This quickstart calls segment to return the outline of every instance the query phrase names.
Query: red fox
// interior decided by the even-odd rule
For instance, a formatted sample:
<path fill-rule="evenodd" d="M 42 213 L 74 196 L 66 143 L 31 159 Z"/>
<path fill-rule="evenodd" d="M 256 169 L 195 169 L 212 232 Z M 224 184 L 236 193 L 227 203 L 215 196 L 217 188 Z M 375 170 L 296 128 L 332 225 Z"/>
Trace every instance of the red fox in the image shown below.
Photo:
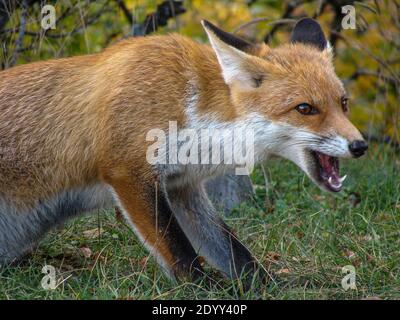
<path fill-rule="evenodd" d="M 348 119 L 348 105 L 345 89 L 334 71 L 331 51 L 320 26 L 315 20 L 305 18 L 296 23 L 289 43 L 275 48 L 262 44 L 255 45 L 222 30 L 207 21 L 202 22 L 212 46 L 200 44 L 180 35 L 152 36 L 125 40 L 97 54 L 28 64 L 0 72 L 0 262 L 4 264 L 15 260 L 35 245 L 48 230 L 67 219 L 92 210 L 117 205 L 138 236 L 171 277 L 200 276 L 203 272 L 199 257 L 204 258 L 210 265 L 229 277 L 236 278 L 244 273 L 253 274 L 260 268 L 257 261 L 219 216 L 208 198 L 203 185 L 205 180 L 233 169 L 236 164 L 227 165 L 148 163 L 146 153 L 151 144 L 146 137 L 151 129 L 158 128 L 167 132 L 171 121 L 175 121 L 178 130 L 213 128 L 246 128 L 254 131 L 254 160 L 261 162 L 270 154 L 289 159 L 300 167 L 316 185 L 327 191 L 340 192 L 343 179 L 339 174 L 339 158 L 361 156 L 368 148 L 360 133 Z"/>

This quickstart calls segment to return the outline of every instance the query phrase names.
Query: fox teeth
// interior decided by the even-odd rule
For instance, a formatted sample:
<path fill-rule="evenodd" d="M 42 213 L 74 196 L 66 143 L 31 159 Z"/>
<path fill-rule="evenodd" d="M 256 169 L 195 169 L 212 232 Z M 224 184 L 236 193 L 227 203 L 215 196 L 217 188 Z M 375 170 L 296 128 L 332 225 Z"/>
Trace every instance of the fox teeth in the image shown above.
<path fill-rule="evenodd" d="M 338 184 L 334 183 L 333 184 L 333 179 L 331 175 L 328 180 L 328 182 L 331 186 L 336 187 L 341 187 L 341 182 L 340 180 Z"/>
<path fill-rule="evenodd" d="M 340 183 L 344 183 L 343 182 L 347 177 L 347 175 L 345 175 L 339 179 Z"/>

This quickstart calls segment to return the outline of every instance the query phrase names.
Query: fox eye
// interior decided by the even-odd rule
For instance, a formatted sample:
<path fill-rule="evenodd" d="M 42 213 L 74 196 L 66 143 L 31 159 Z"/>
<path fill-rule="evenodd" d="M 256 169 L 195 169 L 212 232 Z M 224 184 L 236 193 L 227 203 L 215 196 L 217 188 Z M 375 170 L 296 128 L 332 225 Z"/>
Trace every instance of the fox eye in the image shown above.
<path fill-rule="evenodd" d="M 316 108 L 307 103 L 303 103 L 299 105 L 294 108 L 300 113 L 303 115 L 314 115 L 319 113 L 319 110 Z"/>
<path fill-rule="evenodd" d="M 349 111 L 348 102 L 349 99 L 345 97 L 342 97 L 341 100 L 341 105 L 344 112 L 347 113 Z"/>

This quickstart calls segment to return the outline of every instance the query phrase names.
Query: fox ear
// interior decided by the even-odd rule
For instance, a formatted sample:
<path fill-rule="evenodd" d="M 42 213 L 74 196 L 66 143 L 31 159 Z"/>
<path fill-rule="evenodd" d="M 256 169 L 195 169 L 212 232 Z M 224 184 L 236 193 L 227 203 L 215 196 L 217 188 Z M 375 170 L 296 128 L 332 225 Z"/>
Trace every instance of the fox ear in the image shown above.
<path fill-rule="evenodd" d="M 259 58 L 246 53 L 251 51 L 255 48 L 252 44 L 246 41 L 220 29 L 206 20 L 202 20 L 202 24 L 207 34 L 211 44 L 217 56 L 218 61 L 221 67 L 223 76 L 226 83 L 229 85 L 236 81 L 240 81 L 242 85 L 254 87 L 260 83 L 258 77 L 254 73 L 255 68 L 251 68 L 251 61 Z"/>
<path fill-rule="evenodd" d="M 231 46 L 235 48 L 244 52 L 251 49 L 253 45 L 250 43 L 242 39 L 220 29 L 208 21 L 206 20 L 202 20 L 202 24 L 206 31 L 209 37 L 210 37 L 209 31 L 210 32 L 212 32 L 217 38 L 230 46 Z"/>
<path fill-rule="evenodd" d="M 313 45 L 322 51 L 328 48 L 328 43 L 320 25 L 316 20 L 309 18 L 303 18 L 297 22 L 293 30 L 291 37 L 291 42 L 294 43 L 298 42 L 301 43 Z"/>

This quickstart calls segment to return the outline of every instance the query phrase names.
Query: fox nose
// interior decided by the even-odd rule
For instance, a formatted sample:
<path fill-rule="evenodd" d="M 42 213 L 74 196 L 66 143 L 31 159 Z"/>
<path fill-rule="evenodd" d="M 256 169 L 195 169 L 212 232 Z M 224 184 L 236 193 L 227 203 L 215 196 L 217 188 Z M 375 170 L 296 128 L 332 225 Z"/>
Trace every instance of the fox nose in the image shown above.
<path fill-rule="evenodd" d="M 368 144 L 363 140 L 356 140 L 349 144 L 349 149 L 353 156 L 357 158 L 362 156 L 368 148 Z"/>

